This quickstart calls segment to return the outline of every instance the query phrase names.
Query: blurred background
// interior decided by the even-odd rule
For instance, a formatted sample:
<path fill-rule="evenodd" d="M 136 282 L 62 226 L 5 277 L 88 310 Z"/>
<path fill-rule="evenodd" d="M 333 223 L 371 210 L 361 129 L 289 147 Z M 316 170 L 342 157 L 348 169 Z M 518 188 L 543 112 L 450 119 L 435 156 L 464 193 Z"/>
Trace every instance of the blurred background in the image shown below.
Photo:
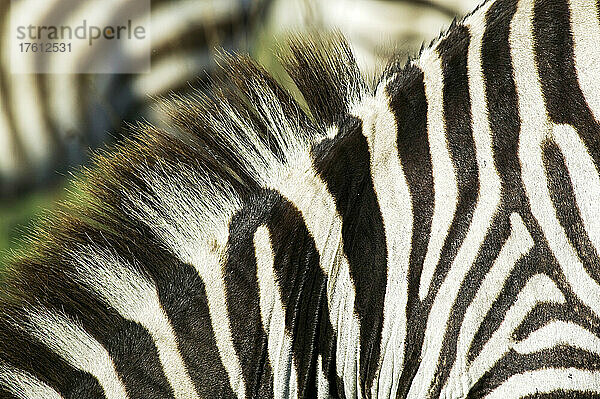
<path fill-rule="evenodd" d="M 175 92 L 185 96 L 191 89 L 188 82 L 201 82 L 217 71 L 215 57 L 218 51 L 249 53 L 286 85 L 287 81 L 274 53 L 290 33 L 317 30 L 340 30 L 348 39 L 367 81 L 373 81 L 391 59 L 406 59 L 417 55 L 422 44 L 426 45 L 449 26 L 453 18 L 462 16 L 476 7 L 481 0 L 151 0 L 151 25 L 152 33 L 151 72 L 144 74 L 12 74 L 10 68 L 9 39 L 10 29 L 9 12 L 12 7 L 21 7 L 31 15 L 52 12 L 54 2 L 57 10 L 61 0 L 48 0 L 47 10 L 41 10 L 28 0 L 0 0 L 0 257 L 11 249 L 24 245 L 20 240 L 40 210 L 52 208 L 54 203 L 64 197 L 70 175 L 87 162 L 91 151 L 121 139 L 126 124 L 143 118 L 161 125 L 165 119 L 153 105 L 153 98 Z M 116 9 L 128 0 L 103 0 L 102 7 Z M 97 0 L 79 0 L 77 8 L 85 13 L 86 4 Z"/>

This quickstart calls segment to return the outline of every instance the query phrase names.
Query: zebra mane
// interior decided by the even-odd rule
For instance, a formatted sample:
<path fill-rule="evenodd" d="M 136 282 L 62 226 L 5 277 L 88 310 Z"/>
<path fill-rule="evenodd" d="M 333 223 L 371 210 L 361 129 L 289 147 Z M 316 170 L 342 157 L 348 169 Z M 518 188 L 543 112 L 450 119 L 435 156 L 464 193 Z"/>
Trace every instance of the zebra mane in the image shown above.
<path fill-rule="evenodd" d="M 75 189 L 70 198 L 40 221 L 28 239 L 27 249 L 13 254 L 4 271 L 0 293 L 0 341 L 10 346 L 12 332 L 5 320 L 24 317 L 21 307 L 35 307 L 41 301 L 47 306 L 74 307 L 82 317 L 91 302 L 73 279 L 75 266 L 101 246 L 114 249 L 114 253 L 131 254 L 135 269 L 144 275 L 164 272 L 160 270 L 148 270 L 164 250 L 175 251 L 188 262 L 201 251 L 213 252 L 224 245 L 228 221 L 236 210 L 258 190 L 292 164 L 299 154 L 308 154 L 313 145 L 326 136 L 326 130 L 360 98 L 366 87 L 347 43 L 339 34 L 292 38 L 287 55 L 281 57 L 282 63 L 303 96 L 308 108 L 304 110 L 277 81 L 247 56 L 222 56 L 222 75 L 190 97 L 174 96 L 159 102 L 167 110 L 177 134 L 170 133 L 144 122 L 130 127 L 131 135 L 121 143 L 97 153 L 92 163 L 74 183 Z M 185 237 L 190 248 L 156 248 L 152 236 Z M 20 353 L 0 344 L 0 358 L 7 353 Z"/>

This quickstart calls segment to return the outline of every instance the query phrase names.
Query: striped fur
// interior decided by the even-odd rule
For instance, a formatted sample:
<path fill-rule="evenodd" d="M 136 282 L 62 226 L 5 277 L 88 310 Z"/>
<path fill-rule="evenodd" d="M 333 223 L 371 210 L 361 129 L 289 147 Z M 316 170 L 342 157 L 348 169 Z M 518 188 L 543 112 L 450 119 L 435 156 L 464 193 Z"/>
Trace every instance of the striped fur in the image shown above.
<path fill-rule="evenodd" d="M 364 83 L 348 46 L 342 40 L 323 37 L 294 41 L 284 63 L 307 103 L 309 116 L 267 74 L 246 57 L 227 59 L 224 77 L 210 93 L 166 103 L 179 135 L 175 138 L 149 125 L 140 125 L 134 137 L 101 157 L 79 185 L 79 194 L 39 229 L 35 250 L 14 261 L 7 272 L 0 311 L 0 392 L 8 398 L 106 397 L 151 398 L 173 397 L 464 398 L 600 397 L 600 281 L 598 196 L 600 192 L 596 72 L 600 45 L 591 39 L 600 29 L 598 2 L 585 0 L 489 0 L 405 66 L 392 64 L 372 91 Z"/>

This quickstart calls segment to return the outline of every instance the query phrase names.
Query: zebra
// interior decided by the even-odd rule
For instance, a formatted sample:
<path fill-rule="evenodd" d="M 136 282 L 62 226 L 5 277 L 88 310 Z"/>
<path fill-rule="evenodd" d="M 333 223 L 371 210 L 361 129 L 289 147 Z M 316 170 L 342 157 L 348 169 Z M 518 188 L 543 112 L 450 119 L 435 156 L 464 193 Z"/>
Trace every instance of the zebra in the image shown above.
<path fill-rule="evenodd" d="M 0 391 L 7 398 L 183 398 L 210 397 L 511 398 L 554 397 L 591 398 L 600 396 L 600 313 L 598 201 L 594 199 L 600 191 L 598 162 L 600 22 L 596 0 L 488 0 L 405 65 L 391 63 L 373 89 L 365 83 L 347 44 L 341 37 L 317 34 L 295 38 L 281 60 L 304 98 L 301 106 L 268 74 L 247 56 L 224 57 L 224 75 L 207 90 L 161 102 L 180 132 L 175 136 L 142 122 L 127 141 L 95 156 L 95 165 L 85 170 L 70 200 L 38 226 L 27 253 L 17 254 L 4 273 L 0 322 Z"/>
<path fill-rule="evenodd" d="M 239 0 L 182 0 L 174 1 L 150 0 L 153 32 L 151 61 L 153 69 L 147 74 L 13 74 L 11 70 L 11 11 L 25 13 L 34 21 L 60 20 L 68 22 L 80 15 L 97 14 L 111 16 L 130 13 L 131 2 L 51 0 L 43 3 L 33 0 L 13 1 L 5 0 L 0 5 L 0 30 L 2 37 L 0 44 L 0 196 L 8 198 L 53 184 L 68 168 L 86 161 L 90 147 L 94 149 L 119 136 L 119 128 L 125 123 L 142 117 L 159 124 L 161 116 L 154 111 L 150 98 L 165 95 L 172 91 L 184 95 L 188 90 L 188 81 L 195 78 L 201 70 L 215 70 L 214 59 L 215 48 L 248 51 L 255 22 L 260 20 L 268 5 L 266 0 L 249 1 Z M 89 53 L 72 55 L 86 62 L 94 62 L 94 48 Z M 121 59 L 133 60 L 140 56 L 133 49 L 127 49 Z"/>
<path fill-rule="evenodd" d="M 398 0 L 382 3 L 370 0 L 361 2 L 340 0 L 324 2 L 309 0 L 257 0 L 204 0 L 152 1 L 154 41 L 152 57 L 153 69 L 151 74 L 63 75 L 11 74 L 10 61 L 9 45 L 10 31 L 9 0 L 0 6 L 0 26 L 4 39 L 0 46 L 0 93 L 2 104 L 0 114 L 0 199 L 16 199 L 33 191 L 50 187 L 58 182 L 64 172 L 88 160 L 89 149 L 98 148 L 108 141 L 119 139 L 122 125 L 142 117 L 160 125 L 163 116 L 152 108 L 149 98 L 164 95 L 171 91 L 186 95 L 189 90 L 187 81 L 195 78 L 200 70 L 218 72 L 214 60 L 214 47 L 220 46 L 232 51 L 251 51 L 263 63 L 276 67 L 276 61 L 271 48 L 275 44 L 269 40 L 257 40 L 283 35 L 282 28 L 297 30 L 338 28 L 347 36 L 362 70 L 371 75 L 383 67 L 391 54 L 416 52 L 421 44 L 439 34 L 439 26 L 447 25 L 454 16 L 465 14 L 478 0 L 461 1 L 457 0 L 435 0 L 430 2 Z M 89 13 L 99 1 L 56 0 L 45 2 L 43 10 L 35 0 L 26 0 L 12 5 L 42 20 L 58 15 L 67 22 L 73 15 Z M 126 5 L 110 2 L 101 2 L 101 12 L 121 12 Z M 351 16 L 366 13 L 370 13 L 363 21 L 376 21 L 375 26 L 362 25 Z M 81 59 L 93 59 L 93 54 L 83 54 Z M 126 54 L 126 59 L 134 59 L 138 54 Z"/>
<path fill-rule="evenodd" d="M 366 78 L 378 77 L 390 61 L 405 62 L 408 57 L 415 54 L 424 42 L 429 42 L 440 34 L 443 27 L 447 28 L 453 19 L 463 16 L 479 4 L 481 0 L 400 0 L 388 1 L 366 0 L 331 0 L 326 2 L 314 0 L 274 0 L 266 17 L 264 30 L 272 34 L 283 35 L 290 31 L 299 32 L 308 32 L 312 30 L 328 30 L 335 29 L 341 31 L 349 43 L 359 67 Z M 260 61 L 268 65 L 272 58 L 272 52 L 255 52 Z"/>

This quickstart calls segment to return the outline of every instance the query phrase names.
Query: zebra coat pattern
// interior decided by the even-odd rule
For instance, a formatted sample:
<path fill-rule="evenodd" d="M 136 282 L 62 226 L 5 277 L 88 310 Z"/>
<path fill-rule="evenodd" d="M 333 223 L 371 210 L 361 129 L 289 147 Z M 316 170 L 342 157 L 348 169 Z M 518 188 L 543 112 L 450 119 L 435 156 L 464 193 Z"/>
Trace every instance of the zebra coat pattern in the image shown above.
<path fill-rule="evenodd" d="M 486 2 L 406 65 L 391 64 L 372 91 L 363 81 L 347 46 L 340 38 L 316 37 L 294 41 L 283 63 L 302 94 L 307 107 L 296 104 L 273 79 L 246 57 L 229 58 L 224 64 L 225 77 L 214 85 L 211 96 L 199 92 L 194 100 L 177 98 L 164 103 L 181 134 L 175 138 L 149 125 L 140 125 L 134 138 L 101 155 L 79 183 L 76 196 L 38 228 L 33 250 L 14 259 L 4 277 L 0 324 L 0 384 L 4 397 L 13 398 L 377 397 L 416 398 L 591 398 L 600 396 L 600 313 L 598 173 L 600 20 L 597 2 L 582 0 L 497 0 Z"/>

